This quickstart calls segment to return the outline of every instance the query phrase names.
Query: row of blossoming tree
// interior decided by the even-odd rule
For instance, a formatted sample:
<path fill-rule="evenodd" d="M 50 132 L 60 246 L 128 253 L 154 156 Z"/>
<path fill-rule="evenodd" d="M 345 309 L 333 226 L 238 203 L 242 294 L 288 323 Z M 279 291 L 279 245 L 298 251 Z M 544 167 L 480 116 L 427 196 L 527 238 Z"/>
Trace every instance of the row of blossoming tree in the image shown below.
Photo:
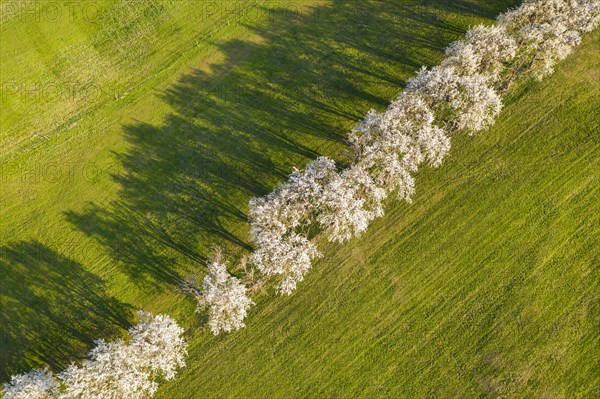
<path fill-rule="evenodd" d="M 450 45 L 441 64 L 430 69 L 423 68 L 384 112 L 371 111 L 349 134 L 348 141 L 352 151 L 350 166 L 340 171 L 332 159 L 320 157 L 308 164 L 304 170 L 294 170 L 287 181 L 264 198 L 255 198 L 250 201 L 251 235 L 256 248 L 248 260 L 266 278 L 276 277 L 278 292 L 290 295 L 310 268 L 313 260 L 320 255 L 315 243 L 317 234 L 341 243 L 362 234 L 373 220 L 384 215 L 384 203 L 391 196 L 410 202 L 415 189 L 414 175 L 423 162 L 438 168 L 450 149 L 450 137 L 457 132 L 475 133 L 490 127 L 502 108 L 501 95 L 519 78 L 530 76 L 540 79 L 553 72 L 556 62 L 565 58 L 581 41 L 581 35 L 595 28 L 600 22 L 600 0 L 525 0 L 519 7 L 500 15 L 495 26 L 476 26 L 468 31 L 464 39 Z M 153 397 L 159 381 L 173 379 L 178 368 L 183 367 L 186 348 L 181 327 L 169 316 L 141 313 L 142 321 L 129 330 L 130 339 L 107 343 L 100 339 L 86 361 L 71 366 L 56 376 L 46 369 L 13 376 L 3 391 L 5 399 L 136 399 Z M 249 308 L 253 303 L 243 282 L 229 273 L 222 255 L 219 251 L 210 264 L 200 287 L 187 281 L 182 287 L 198 301 L 200 310 L 208 306 L 209 326 L 214 335 L 242 328 Z"/>
<path fill-rule="evenodd" d="M 373 220 L 384 215 L 384 204 L 390 196 L 410 202 L 415 189 L 414 175 L 423 162 L 438 168 L 450 149 L 450 137 L 459 131 L 471 134 L 491 127 L 502 108 L 501 96 L 518 78 L 533 77 L 539 80 L 553 72 L 555 64 L 566 57 L 581 42 L 583 34 L 592 30 L 600 23 L 600 0 L 526 0 L 518 7 L 500 15 L 493 26 L 475 26 L 467 32 L 465 38 L 450 45 L 441 64 L 430 69 L 422 68 L 384 112 L 371 111 L 350 133 L 348 139 L 352 155 L 348 167 L 339 171 L 334 161 L 326 157 L 320 157 L 308 164 L 304 170 L 294 170 L 288 180 L 265 197 L 251 199 L 249 206 L 252 239 L 256 247 L 248 261 L 266 278 L 276 277 L 278 292 L 290 295 L 310 268 L 314 259 L 320 255 L 315 242 L 315 236 L 325 236 L 328 240 L 342 243 L 363 233 Z M 228 332 L 245 326 L 243 321 L 252 302 L 242 281 L 228 273 L 225 263 L 220 258 L 211 264 L 197 295 L 199 303 L 209 307 L 209 324 L 213 333 Z"/>

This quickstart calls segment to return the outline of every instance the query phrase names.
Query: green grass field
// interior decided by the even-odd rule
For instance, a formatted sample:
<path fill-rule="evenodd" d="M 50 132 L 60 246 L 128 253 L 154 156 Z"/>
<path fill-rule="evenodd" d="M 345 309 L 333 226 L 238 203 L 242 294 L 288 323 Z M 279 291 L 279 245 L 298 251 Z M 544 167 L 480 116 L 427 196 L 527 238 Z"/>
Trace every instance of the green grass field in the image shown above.
<path fill-rule="evenodd" d="M 292 170 L 320 154 L 342 158 L 344 134 L 372 107 L 382 109 L 420 65 L 438 63 L 444 46 L 461 36 L 471 24 L 488 21 L 516 1 L 304 1 L 293 4 L 284 2 L 221 3 L 182 1 L 149 2 L 143 7 L 116 1 L 100 2 L 91 21 L 66 12 L 57 20 L 4 7 L 0 29 L 1 104 L 0 279 L 2 341 L 0 351 L 0 379 L 45 363 L 59 369 L 86 352 L 95 338 L 118 335 L 137 308 L 174 315 L 188 330 L 191 347 L 187 366 L 178 379 L 161 387 L 158 398 L 243 398 L 592 397 L 598 394 L 598 256 L 600 93 L 600 35 L 596 32 L 543 83 L 524 83 L 511 93 L 494 129 L 476 137 L 454 137 L 452 153 L 440 169 L 420 171 L 413 205 L 397 204 L 360 239 L 343 246 L 325 245 L 325 255 L 291 298 L 260 295 L 243 331 L 214 338 L 203 326 L 192 301 L 174 292 L 175 282 L 191 270 L 200 270 L 215 242 L 234 255 L 248 250 L 247 200 L 267 193 Z M 47 89 L 43 95 L 35 94 L 36 83 Z"/>

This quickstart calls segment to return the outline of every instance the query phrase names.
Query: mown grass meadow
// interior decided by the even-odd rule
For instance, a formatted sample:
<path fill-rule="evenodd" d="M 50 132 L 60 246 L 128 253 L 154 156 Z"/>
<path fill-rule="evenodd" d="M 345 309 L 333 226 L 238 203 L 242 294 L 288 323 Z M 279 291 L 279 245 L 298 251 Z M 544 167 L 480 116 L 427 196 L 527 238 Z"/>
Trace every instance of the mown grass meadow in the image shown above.
<path fill-rule="evenodd" d="M 214 243 L 237 255 L 248 250 L 247 200 L 267 193 L 293 169 L 322 153 L 343 160 L 344 135 L 372 106 L 381 110 L 420 66 L 438 63 L 444 47 L 475 23 L 486 22 L 515 2 L 330 1 L 256 2 L 211 8 L 208 2 L 148 2 L 144 8 L 120 1 L 100 2 L 93 18 L 79 18 L 64 12 L 59 20 L 4 8 L 1 28 L 2 146 L 0 321 L 3 331 L 0 359 L 2 378 L 47 363 L 59 369 L 85 353 L 95 338 L 119 335 L 137 308 L 172 314 L 188 328 L 191 349 L 187 367 L 179 379 L 162 387 L 159 398 L 277 397 L 591 397 L 597 390 L 598 313 L 597 242 L 598 232 L 598 134 L 600 101 L 598 35 L 597 31 L 544 83 L 526 82 L 511 93 L 494 129 L 476 137 L 454 137 L 451 155 L 440 169 L 420 172 L 413 205 L 397 204 L 362 238 L 340 247 L 331 245 L 295 295 L 289 298 L 260 296 L 244 330 L 216 338 L 206 331 L 192 301 L 174 291 L 177 280 L 202 267 Z M 41 95 L 27 94 L 36 83 L 47 89 Z"/>

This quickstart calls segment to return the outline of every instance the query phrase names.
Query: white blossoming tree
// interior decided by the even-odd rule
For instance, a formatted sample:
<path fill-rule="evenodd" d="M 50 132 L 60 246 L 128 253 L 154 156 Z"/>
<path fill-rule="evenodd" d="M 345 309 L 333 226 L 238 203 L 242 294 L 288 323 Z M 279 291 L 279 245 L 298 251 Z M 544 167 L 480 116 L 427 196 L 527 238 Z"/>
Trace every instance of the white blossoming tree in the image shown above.
<path fill-rule="evenodd" d="M 422 162 L 427 161 L 432 167 L 439 167 L 450 148 L 450 139 L 444 130 L 437 125 L 433 111 L 420 95 L 405 91 L 400 94 L 394 102 L 392 102 L 383 116 L 381 129 L 386 133 L 386 140 L 392 144 L 391 148 L 399 148 L 405 155 L 403 159 L 406 168 L 411 171 L 416 171 Z"/>
<path fill-rule="evenodd" d="M 276 275 L 280 277 L 280 281 L 277 286 L 281 294 L 291 295 L 296 288 L 298 282 L 302 281 L 306 272 L 311 268 L 312 260 L 320 256 L 315 244 L 303 235 L 295 233 L 290 233 L 280 240 L 266 241 L 261 242 L 251 257 L 253 264 L 264 274 L 268 276 Z"/>
<path fill-rule="evenodd" d="M 520 6 L 503 14 L 498 17 L 498 25 L 504 28 L 515 37 L 519 46 L 519 61 L 516 65 L 520 74 L 524 71 L 531 70 L 534 76 L 539 79 L 553 72 L 556 62 L 563 59 L 571 53 L 573 47 L 578 45 L 581 41 L 581 34 L 589 31 L 600 23 L 600 6 L 598 0 L 525 0 Z"/>
<path fill-rule="evenodd" d="M 417 77 L 410 79 L 407 85 L 407 90 L 420 95 L 434 112 L 437 122 L 444 123 L 452 129 L 465 130 L 471 132 L 476 132 L 491 126 L 502 108 L 502 104 L 500 96 L 488 83 L 486 78 L 481 74 L 463 75 L 457 74 L 453 66 L 436 66 L 429 70 L 422 68 Z"/>
<path fill-rule="evenodd" d="M 99 340 L 89 354 L 89 358 L 78 365 L 73 364 L 55 377 L 47 370 L 35 370 L 25 374 L 13 376 L 10 383 L 4 385 L 3 393 L 5 399 L 146 399 L 152 397 L 158 388 L 158 380 L 174 378 L 177 369 L 185 365 L 186 344 L 183 338 L 183 329 L 170 317 L 163 315 L 154 316 L 140 311 L 141 321 L 129 330 L 130 337 L 128 341 L 121 339 L 110 342 Z"/>
<path fill-rule="evenodd" d="M 60 385 L 49 370 L 33 370 L 27 373 L 12 376 L 10 383 L 4 384 L 3 395 L 3 399 L 53 399 L 58 398 Z"/>
<path fill-rule="evenodd" d="M 186 344 L 183 338 L 183 330 L 171 317 L 164 315 L 153 316 L 148 313 L 140 312 L 141 321 L 129 330 L 130 341 L 121 339 L 108 343 L 103 340 L 98 340 L 97 345 L 89 354 L 90 359 L 83 362 L 79 365 L 73 364 L 58 375 L 65 387 L 65 392 L 61 394 L 60 399 L 142 399 L 152 397 L 158 388 L 158 379 L 173 379 L 177 369 L 185 365 L 184 357 L 187 353 Z"/>
<path fill-rule="evenodd" d="M 138 356 L 141 360 L 140 364 L 144 367 L 149 366 L 152 378 L 170 380 L 174 378 L 178 370 L 186 365 L 184 359 L 187 352 L 187 346 L 183 336 L 184 331 L 173 318 L 163 314 L 155 315 L 145 312 L 139 312 L 141 320 L 129 330 L 131 337 L 128 344 Z"/>
<path fill-rule="evenodd" d="M 59 398 L 64 399 L 101 399 L 124 398 L 140 399 L 152 397 L 158 388 L 158 383 L 151 380 L 150 366 L 145 364 L 146 360 L 122 339 L 108 343 L 103 340 L 98 340 L 95 347 L 89 354 L 90 359 L 84 361 L 79 365 L 73 364 L 61 373 L 59 377 L 67 389 Z"/>
<path fill-rule="evenodd" d="M 314 223 L 314 215 L 326 184 L 336 173 L 335 163 L 331 159 L 324 157 L 320 157 L 307 165 L 305 171 L 295 170 L 291 175 L 287 182 L 278 187 L 265 198 L 254 198 L 250 203 L 251 236 L 256 245 L 256 249 L 250 258 L 251 263 L 255 265 L 261 273 L 268 276 L 279 275 L 281 280 L 278 286 L 280 293 L 291 294 L 306 272 L 311 266 L 312 260 L 320 255 L 315 246 L 309 239 L 309 229 Z"/>
<path fill-rule="evenodd" d="M 395 191 L 400 199 L 410 201 L 410 197 L 413 193 L 414 181 L 410 173 L 410 167 L 403 160 L 419 161 L 407 154 L 412 153 L 411 138 L 403 135 L 395 135 L 388 129 L 382 126 L 382 115 L 372 110 L 363 121 L 354 128 L 349 137 L 355 156 L 355 163 L 368 172 L 376 185 L 384 189 L 387 193 Z"/>
<path fill-rule="evenodd" d="M 479 25 L 470 29 L 466 34 L 464 39 L 453 43 L 446 49 L 446 59 L 440 64 L 444 67 L 453 67 L 456 73 L 462 75 L 480 75 L 488 79 L 490 83 L 495 83 L 501 80 L 504 71 L 516 56 L 517 48 L 516 40 L 511 36 L 503 26 L 487 26 Z"/>
<path fill-rule="evenodd" d="M 353 129 L 349 137 L 355 158 L 354 162 L 369 173 L 375 184 L 388 192 L 396 192 L 399 198 L 410 202 L 411 196 L 414 192 L 414 179 L 412 175 L 425 160 L 432 166 L 438 167 L 450 148 L 450 140 L 442 129 L 434 124 L 434 113 L 421 96 L 408 92 L 403 92 L 388 108 L 382 115 L 372 110 L 363 121 Z"/>
<path fill-rule="evenodd" d="M 371 176 L 365 169 L 358 165 L 354 165 L 343 171 L 341 175 L 335 175 L 325 187 L 319 203 L 319 211 L 317 220 L 330 240 L 334 241 L 343 242 L 364 232 L 374 218 L 383 216 L 384 212 L 382 202 L 387 195 L 384 189 L 375 184 Z"/>
<path fill-rule="evenodd" d="M 220 251 L 218 251 L 213 261 L 208 264 L 208 272 L 203 279 L 202 290 L 204 304 L 209 307 L 209 326 L 212 332 L 216 335 L 223 331 L 230 332 L 241 328 L 245 326 L 243 322 L 247 314 L 247 310 L 253 303 L 247 294 L 247 289 L 245 285 L 241 283 L 239 279 L 233 276 L 228 272 Z"/>

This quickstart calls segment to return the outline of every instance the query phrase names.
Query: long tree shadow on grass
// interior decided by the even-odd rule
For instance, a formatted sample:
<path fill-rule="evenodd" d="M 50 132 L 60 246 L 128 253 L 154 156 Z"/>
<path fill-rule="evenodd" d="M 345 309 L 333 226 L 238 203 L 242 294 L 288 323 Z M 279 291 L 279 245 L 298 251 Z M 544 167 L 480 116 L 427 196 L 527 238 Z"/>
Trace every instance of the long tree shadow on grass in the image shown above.
<path fill-rule="evenodd" d="M 322 153 L 342 160 L 343 142 L 347 130 L 373 106 L 383 108 L 422 64 L 435 63 L 447 44 L 461 35 L 479 17 L 491 18 L 517 1 L 411 1 L 405 2 L 336 0 L 302 13 L 284 7 L 261 10 L 270 15 L 269 23 L 257 26 L 248 23 L 248 27 L 259 39 L 216 42 L 225 57 L 223 61 L 196 69 L 159 96 L 174 109 L 158 127 L 141 121 L 123 127 L 131 149 L 126 153 L 117 155 L 124 171 L 114 177 L 121 185 L 120 199 L 105 206 L 92 204 L 82 213 L 68 212 L 66 218 L 85 233 L 96 238 L 114 252 L 115 258 L 136 284 L 175 283 L 186 264 L 203 263 L 213 243 L 239 252 L 251 249 L 247 241 L 247 202 L 252 197 L 266 194 L 296 166 L 300 167 Z"/>
<path fill-rule="evenodd" d="M 0 247 L 0 325 L 2 329 L 0 339 L 0 381 L 7 381 L 10 375 L 47 364 L 55 370 L 60 370 L 77 358 L 85 354 L 95 339 L 108 336 L 128 324 L 129 307 L 106 294 L 104 283 L 95 275 L 87 271 L 79 264 L 37 241 L 22 241 Z"/>

